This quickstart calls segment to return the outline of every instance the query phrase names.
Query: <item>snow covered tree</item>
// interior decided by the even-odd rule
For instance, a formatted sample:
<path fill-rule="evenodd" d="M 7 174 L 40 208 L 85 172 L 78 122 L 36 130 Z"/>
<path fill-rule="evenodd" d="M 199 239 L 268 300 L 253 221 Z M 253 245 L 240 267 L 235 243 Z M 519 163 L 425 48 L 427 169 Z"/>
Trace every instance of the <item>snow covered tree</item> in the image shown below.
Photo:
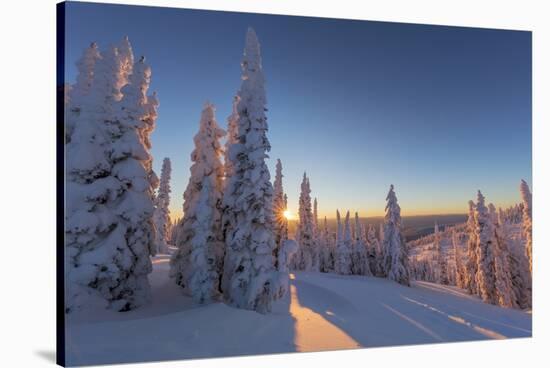
<path fill-rule="evenodd" d="M 437 258 L 438 276 L 438 283 L 446 285 L 449 283 L 447 269 L 447 262 L 442 250 L 441 245 L 441 237 L 438 225 L 436 221 L 434 229 L 434 245 L 436 253 Z"/>
<path fill-rule="evenodd" d="M 532 195 L 529 187 L 525 180 L 522 180 L 520 186 L 520 191 L 523 202 L 523 217 L 522 219 L 523 233 L 526 240 L 526 254 L 529 264 L 529 271 L 532 273 L 532 212 Z"/>
<path fill-rule="evenodd" d="M 491 202 L 488 207 L 489 209 L 489 216 L 493 224 L 494 259 L 495 281 L 495 303 L 504 307 L 513 308 L 517 308 L 518 305 L 510 271 L 510 256 L 508 246 L 498 220 L 495 207 Z"/>
<path fill-rule="evenodd" d="M 358 214 L 359 213 L 355 212 L 354 235 L 352 250 L 352 273 L 358 275 L 363 275 L 372 276 L 368 263 L 367 256 L 366 242 L 362 232 Z"/>
<path fill-rule="evenodd" d="M 496 300 L 495 280 L 494 243 L 494 227 L 487 208 L 485 205 L 485 199 L 479 190 L 478 192 L 474 215 L 475 225 L 475 237 L 477 241 L 477 247 L 476 245 L 478 264 L 478 269 L 476 279 L 480 291 L 480 295 L 483 301 L 494 304 Z"/>
<path fill-rule="evenodd" d="M 86 48 L 83 54 L 76 64 L 77 69 L 76 84 L 71 85 L 66 97 L 68 110 L 66 114 L 65 135 L 65 142 L 69 144 L 75 123 L 78 118 L 82 105 L 91 88 L 96 64 L 101 57 L 97 44 L 93 41 L 88 48 Z"/>
<path fill-rule="evenodd" d="M 462 259 L 462 253 L 460 247 L 457 233 L 453 229 L 452 234 L 453 258 L 454 263 L 455 275 L 455 282 L 456 286 L 460 288 L 464 288 L 465 286 L 464 267 Z"/>
<path fill-rule="evenodd" d="M 283 177 L 282 170 L 282 165 L 279 158 L 276 165 L 276 171 L 274 183 L 273 207 L 274 217 L 274 231 L 276 247 L 274 251 L 274 256 L 278 262 L 278 252 L 282 245 L 288 238 L 288 224 L 285 215 L 286 207 L 285 198 L 285 194 L 283 190 L 283 185 L 282 181 Z"/>
<path fill-rule="evenodd" d="M 239 115 L 237 109 L 240 99 L 239 95 L 235 95 L 233 101 L 232 108 L 232 112 L 227 119 L 227 133 L 224 151 L 224 193 L 231 177 L 234 175 L 235 168 L 234 167 L 234 161 L 229 157 L 232 146 L 239 143 L 238 138 L 238 127 Z M 222 231 L 225 239 L 226 235 L 228 232 L 229 221 L 232 217 L 230 213 L 227 213 L 230 209 L 228 205 L 222 200 L 223 207 L 222 220 Z"/>
<path fill-rule="evenodd" d="M 339 240 L 337 244 L 335 263 L 335 268 L 336 272 L 343 275 L 347 275 L 352 274 L 352 243 L 351 226 L 349 216 L 349 211 L 347 211 L 342 234 L 342 227 L 340 223 L 340 215 L 337 211 L 337 216 L 339 225 L 338 234 L 339 234 L 338 238 Z"/>
<path fill-rule="evenodd" d="M 117 48 L 118 52 L 117 54 L 121 68 L 121 84 L 126 84 L 128 80 L 129 76 L 132 72 L 132 67 L 134 63 L 134 57 L 132 47 L 129 41 L 128 36 L 125 36 L 123 40 L 120 43 Z"/>
<path fill-rule="evenodd" d="M 406 286 L 410 286 L 408 260 L 408 256 L 405 239 L 402 234 L 400 207 L 398 204 L 393 185 L 391 185 L 386 199 L 387 202 L 384 223 L 384 238 L 383 242 L 384 256 L 384 263 L 385 273 L 388 278 Z"/>
<path fill-rule="evenodd" d="M 171 187 L 170 189 L 171 169 L 171 163 L 169 158 L 164 158 L 161 170 L 161 174 L 159 187 L 157 195 L 155 199 L 155 210 L 153 218 L 156 230 L 156 252 L 167 254 L 168 252 L 168 248 L 170 225 L 170 213 L 169 208 Z"/>
<path fill-rule="evenodd" d="M 381 254 L 381 246 L 380 241 L 377 236 L 375 228 L 373 225 L 369 225 L 367 233 L 367 241 L 368 249 L 367 258 L 370 270 L 373 275 L 378 276 L 383 276 L 383 260 Z"/>
<path fill-rule="evenodd" d="M 154 254 L 153 192 L 158 180 L 150 168 L 152 160 L 146 141 L 155 124 L 146 92 L 149 86 L 151 70 L 142 60 L 135 64 L 128 83 L 122 88 L 124 76 L 117 49 L 110 48 L 94 63 L 93 82 L 81 101 L 78 115 L 67 150 L 66 172 L 67 178 L 66 203 L 66 238 L 67 286 L 66 311 L 71 312 L 82 307 L 106 307 L 118 311 L 127 311 L 145 304 L 151 298 L 147 277 L 152 269 L 150 255 Z"/>
<path fill-rule="evenodd" d="M 237 108 L 239 118 L 238 123 L 237 143 L 230 146 L 228 156 L 234 171 L 225 188 L 224 199 L 227 210 L 229 224 L 226 234 L 226 259 L 223 276 L 224 298 L 231 305 L 264 313 L 271 311 L 272 301 L 282 296 L 281 285 L 289 275 L 277 272 L 274 265 L 273 252 L 276 245 L 273 230 L 273 212 L 272 208 L 273 194 L 269 171 L 265 162 L 270 145 L 266 135 L 268 128 L 265 112 L 266 99 L 259 43 L 254 31 L 249 27 L 246 37 L 246 43 L 242 64 L 242 82 L 239 94 L 240 98 Z"/>
<path fill-rule="evenodd" d="M 509 255 L 509 271 L 516 302 L 520 308 L 531 308 L 531 276 L 529 271 L 527 258 L 522 244 L 520 239 L 511 236 L 510 225 L 506 219 L 507 216 L 501 212 L 499 215 L 499 219 L 500 239 L 505 242 Z"/>
<path fill-rule="evenodd" d="M 301 186 L 301 191 L 299 199 L 299 222 L 297 230 L 297 240 L 299 244 L 299 261 L 297 265 L 299 270 L 314 271 L 314 263 L 316 259 L 316 247 L 314 235 L 314 226 L 310 193 L 311 192 L 309 180 L 304 172 Z"/>
<path fill-rule="evenodd" d="M 319 235 L 318 239 L 319 241 L 319 252 L 320 264 L 319 271 L 327 273 L 333 271 L 334 267 L 334 263 L 333 254 L 331 246 L 331 236 L 328 229 L 327 220 L 326 215 L 323 224 L 323 229 L 318 231 Z"/>
<path fill-rule="evenodd" d="M 465 287 L 468 292 L 475 295 L 479 293 L 479 288 L 477 283 L 478 261 L 478 253 L 477 248 L 478 244 L 477 239 L 475 221 L 475 203 L 471 200 L 468 202 L 469 206 L 469 211 L 467 223 L 468 242 L 467 245 L 467 259 L 465 268 L 464 279 Z"/>
<path fill-rule="evenodd" d="M 170 261 L 170 275 L 197 303 L 206 303 L 219 299 L 219 282 L 222 270 L 223 258 L 223 242 L 221 230 L 221 208 L 223 172 L 223 167 L 221 162 L 222 148 L 219 141 L 225 134 L 216 121 L 214 105 L 207 103 L 202 111 L 199 131 L 194 138 L 195 148 L 191 155 L 192 165 L 190 169 L 191 175 L 186 189 L 184 193 L 184 215 L 180 231 L 176 243 L 177 249 Z"/>

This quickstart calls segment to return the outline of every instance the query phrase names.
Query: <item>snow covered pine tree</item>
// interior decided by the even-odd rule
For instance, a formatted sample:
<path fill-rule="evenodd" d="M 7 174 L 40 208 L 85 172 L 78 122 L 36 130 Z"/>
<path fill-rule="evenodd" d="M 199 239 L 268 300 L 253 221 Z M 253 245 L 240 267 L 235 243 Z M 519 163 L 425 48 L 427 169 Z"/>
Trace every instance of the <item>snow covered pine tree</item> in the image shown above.
<path fill-rule="evenodd" d="M 170 262 L 170 276 L 174 278 L 177 284 L 184 288 L 184 292 L 193 297 L 196 302 L 207 303 L 218 299 L 220 295 L 220 288 L 219 281 L 222 270 L 223 256 L 223 242 L 221 228 L 221 209 L 223 170 L 221 161 L 222 149 L 219 141 L 226 133 L 219 127 L 215 118 L 214 105 L 206 103 L 201 115 L 199 132 L 194 137 L 195 148 L 191 155 L 192 162 L 190 179 L 184 194 L 184 216 L 176 243 L 177 250 L 173 255 Z"/>
<path fill-rule="evenodd" d="M 153 191 L 159 181 L 151 170 L 148 135 L 153 130 L 156 116 L 156 105 L 145 95 L 149 86 L 151 71 L 142 58 L 134 67 L 128 84 L 128 65 L 133 58 L 113 47 L 102 53 L 95 66 L 89 93 L 83 97 L 78 115 L 70 141 L 67 146 L 66 230 L 67 290 L 65 311 L 69 312 L 82 307 L 106 307 L 119 311 L 129 311 L 149 301 L 150 293 L 147 276 L 152 270 L 150 255 L 154 253 L 154 226 L 152 222 L 153 206 Z"/>
<path fill-rule="evenodd" d="M 284 214 L 286 209 L 285 198 L 282 181 L 283 177 L 282 170 L 282 165 L 280 159 L 277 159 L 275 179 L 274 182 L 273 208 L 274 216 L 274 230 L 276 247 L 274 251 L 274 256 L 276 260 L 276 267 L 279 268 L 278 263 L 278 255 L 279 251 L 288 237 L 288 227 L 287 220 Z M 280 259 L 286 259 L 284 257 Z"/>
<path fill-rule="evenodd" d="M 532 262 L 533 264 L 532 255 L 532 195 L 529 187 L 525 180 L 522 180 L 520 186 L 520 191 L 523 202 L 523 217 L 522 219 L 523 233 L 526 240 L 526 254 L 528 259 L 529 265 L 529 270 L 532 274 Z"/>
<path fill-rule="evenodd" d="M 476 245 L 478 265 L 478 269 L 476 277 L 477 284 L 479 288 L 481 298 L 488 303 L 496 303 L 495 277 L 494 258 L 494 235 L 493 224 L 490 218 L 488 210 L 485 204 L 485 198 L 478 190 L 477 201 L 475 208 L 474 219 Z"/>
<path fill-rule="evenodd" d="M 170 227 L 170 210 L 169 212 L 170 195 L 171 163 L 169 158 L 164 158 L 161 170 L 160 184 L 159 185 L 158 193 L 155 199 L 155 210 L 153 218 L 156 230 L 156 252 L 166 254 L 168 253 L 168 246 Z"/>
<path fill-rule="evenodd" d="M 266 134 L 268 127 L 265 112 L 266 99 L 259 43 L 253 28 L 248 28 L 242 64 L 242 82 L 239 94 L 240 98 L 237 108 L 238 116 L 238 141 L 229 148 L 229 158 L 234 168 L 234 174 L 230 177 L 226 187 L 224 200 L 229 223 L 226 235 L 226 260 L 224 264 L 223 283 L 228 287 L 224 291 L 224 298 L 229 304 L 239 308 L 251 309 L 263 313 L 269 312 L 273 301 L 281 296 L 285 289 L 283 283 L 288 281 L 288 274 L 277 272 L 274 265 L 273 251 L 276 245 L 273 230 L 273 215 L 272 204 L 273 190 L 270 180 L 270 176 L 265 160 L 270 147 Z"/>
<path fill-rule="evenodd" d="M 401 231 L 401 219 L 400 210 L 394 190 L 394 186 L 391 184 L 387 197 L 386 213 L 384 221 L 384 236 L 383 240 L 384 256 L 384 264 L 385 272 L 388 278 L 406 286 L 410 286 L 407 250 L 405 240 Z"/>
<path fill-rule="evenodd" d="M 299 245 L 298 262 L 297 266 L 299 270 L 309 271 L 313 271 L 314 261 L 316 257 L 316 246 L 314 236 L 314 227 L 310 193 L 311 193 L 309 180 L 306 175 L 304 172 L 299 200 L 299 222 L 297 232 L 297 241 Z"/>

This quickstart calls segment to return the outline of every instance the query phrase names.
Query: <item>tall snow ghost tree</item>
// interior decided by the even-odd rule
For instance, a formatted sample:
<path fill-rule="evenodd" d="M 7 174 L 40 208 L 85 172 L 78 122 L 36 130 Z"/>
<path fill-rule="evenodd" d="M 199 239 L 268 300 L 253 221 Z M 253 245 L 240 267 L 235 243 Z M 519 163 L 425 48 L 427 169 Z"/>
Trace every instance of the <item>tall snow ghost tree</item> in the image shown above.
<path fill-rule="evenodd" d="M 453 258 L 455 269 L 455 281 L 456 285 L 460 288 L 465 288 L 464 267 L 462 257 L 462 253 L 460 247 L 458 238 L 458 234 L 453 229 L 452 234 Z"/>
<path fill-rule="evenodd" d="M 437 261 L 438 267 L 438 283 L 446 285 L 449 283 L 447 271 L 447 264 L 446 259 L 441 247 L 441 237 L 438 225 L 436 221 L 434 228 L 434 245 L 436 252 Z"/>
<path fill-rule="evenodd" d="M 105 307 L 118 311 L 127 311 L 145 304 L 151 296 L 147 276 L 152 270 L 150 255 L 154 254 L 153 191 L 159 181 L 150 168 L 152 159 L 148 149 L 148 133 L 154 129 L 155 117 L 150 115 L 151 110 L 146 92 L 149 86 L 151 71 L 143 59 L 134 65 L 128 83 L 122 88 L 124 76 L 117 48 L 109 48 L 96 62 L 89 92 L 83 99 L 71 139 L 67 147 L 66 237 L 67 285 L 66 311 L 70 312 L 83 307 Z"/>
<path fill-rule="evenodd" d="M 240 99 L 237 106 L 238 120 L 238 141 L 229 148 L 229 157 L 235 173 L 230 177 L 226 187 L 224 200 L 227 210 L 229 224 L 226 234 L 226 261 L 224 265 L 224 297 L 228 303 L 239 308 L 251 309 L 265 314 L 271 310 L 272 301 L 282 296 L 282 280 L 289 275 L 277 272 L 274 265 L 273 252 L 276 245 L 273 230 L 273 211 L 272 207 L 273 193 L 269 172 L 265 162 L 270 145 L 266 135 L 268 128 L 265 112 L 266 99 L 259 43 L 254 31 L 249 27 L 246 37 L 246 43 L 242 63 L 242 83 L 239 93 Z"/>
<path fill-rule="evenodd" d="M 367 247 L 368 245 L 367 255 L 368 265 L 372 274 L 376 276 L 383 276 L 383 260 L 381 256 L 381 247 L 380 242 L 376 234 L 375 228 L 372 224 L 368 226 L 367 237 Z"/>
<path fill-rule="evenodd" d="M 227 133 L 224 151 L 224 193 L 229 182 L 235 171 L 234 161 L 229 157 L 232 145 L 238 144 L 238 127 L 239 115 L 237 109 L 240 99 L 237 93 L 234 97 L 232 107 L 232 112 L 227 119 Z M 225 240 L 226 233 L 228 232 L 229 220 L 231 218 L 231 214 L 227 213 L 230 208 L 223 200 L 222 202 L 223 206 L 222 221 L 222 230 Z M 221 289 L 224 289 L 223 285 Z"/>
<path fill-rule="evenodd" d="M 495 303 L 496 299 L 495 280 L 494 247 L 494 227 L 487 208 L 485 205 L 485 199 L 479 190 L 478 192 L 474 215 L 475 225 L 475 237 L 477 241 L 477 247 L 476 245 L 478 264 L 478 269 L 476 279 L 479 289 L 481 298 L 486 302 L 491 303 Z"/>
<path fill-rule="evenodd" d="M 405 239 L 402 234 L 400 207 L 398 204 L 393 185 L 391 185 L 386 200 L 387 202 L 384 223 L 384 237 L 383 241 L 384 255 L 384 264 L 385 272 L 388 278 L 406 286 L 410 286 L 410 275 L 408 263 L 408 257 Z"/>
<path fill-rule="evenodd" d="M 364 235 L 359 219 L 358 213 L 355 211 L 354 233 L 352 259 L 352 273 L 358 275 L 363 275 L 372 276 L 368 262 L 367 255 L 366 241 Z"/>
<path fill-rule="evenodd" d="M 349 211 L 347 211 L 342 234 L 342 227 L 340 223 L 340 215 L 337 211 L 337 216 L 339 224 L 339 241 L 337 244 L 335 264 L 335 268 L 337 273 L 344 275 L 348 275 L 352 273 L 352 242 L 351 227 L 349 215 Z"/>
<path fill-rule="evenodd" d="M 298 263 L 297 265 L 299 270 L 312 271 L 316 258 L 316 247 L 314 235 L 314 226 L 312 210 L 310 182 L 305 173 L 304 173 L 301 185 L 301 191 L 299 199 L 299 222 L 297 232 L 297 238 L 299 245 Z"/>
<path fill-rule="evenodd" d="M 221 230 L 221 208 L 223 172 L 223 167 L 220 159 L 222 154 L 220 140 L 225 134 L 216 121 L 214 105 L 207 103 L 202 111 L 199 131 L 194 138 L 195 148 L 191 154 L 192 165 L 190 170 L 191 174 L 187 187 L 184 193 L 184 214 L 182 223 L 176 243 L 177 250 L 173 255 L 170 261 L 171 268 L 170 275 L 185 291 L 189 295 L 198 303 L 206 303 L 219 299 L 219 283 L 223 261 L 223 242 Z"/>
<path fill-rule="evenodd" d="M 171 228 L 169 205 L 170 201 L 170 194 L 171 190 L 170 186 L 171 172 L 171 163 L 169 158 L 164 158 L 161 170 L 161 174 L 159 187 L 157 195 L 155 199 L 155 210 L 153 218 L 156 230 L 156 249 L 157 253 L 161 253 L 168 254 L 168 249 L 169 235 Z"/>
<path fill-rule="evenodd" d="M 526 240 L 526 254 L 529 264 L 529 270 L 532 274 L 532 195 L 529 187 L 525 180 L 522 180 L 520 186 L 520 191 L 523 202 L 523 217 L 522 219 L 523 233 Z"/>
<path fill-rule="evenodd" d="M 491 202 L 488 208 L 489 208 L 490 218 L 493 223 L 494 260 L 495 280 L 495 303 L 502 306 L 510 308 L 518 308 L 518 303 L 512 280 L 510 262 L 510 254 L 508 249 L 508 245 L 504 237 L 505 234 L 499 223 L 495 207 Z"/>
<path fill-rule="evenodd" d="M 93 41 L 88 48 L 86 48 L 83 54 L 76 64 L 77 70 L 76 82 L 71 86 L 67 95 L 67 104 L 68 110 L 66 114 L 65 137 L 65 142 L 69 144 L 74 127 L 75 122 L 79 115 L 84 100 L 90 91 L 94 77 L 94 73 L 97 61 L 101 58 L 97 44 Z"/>
<path fill-rule="evenodd" d="M 288 227 L 287 220 L 285 216 L 286 206 L 282 180 L 283 179 L 281 159 L 277 159 L 275 179 L 274 182 L 273 208 L 274 220 L 274 233 L 276 246 L 274 252 L 274 256 L 276 259 L 276 267 L 278 268 L 278 253 L 284 243 L 288 238 Z"/>
<path fill-rule="evenodd" d="M 477 281 L 478 263 L 478 256 L 477 245 L 478 247 L 475 220 L 475 203 L 471 200 L 468 202 L 469 206 L 469 211 L 466 230 L 468 234 L 467 253 L 467 259 L 465 267 L 464 280 L 465 287 L 468 292 L 475 295 L 480 293 Z"/>

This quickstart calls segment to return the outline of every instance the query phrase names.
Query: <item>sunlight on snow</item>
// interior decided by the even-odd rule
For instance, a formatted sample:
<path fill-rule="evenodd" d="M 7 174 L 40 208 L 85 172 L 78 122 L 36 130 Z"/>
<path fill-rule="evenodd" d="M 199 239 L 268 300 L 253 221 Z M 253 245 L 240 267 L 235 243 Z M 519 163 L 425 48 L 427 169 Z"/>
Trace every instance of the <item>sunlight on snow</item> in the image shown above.
<path fill-rule="evenodd" d="M 298 351 L 304 352 L 345 349 L 361 347 L 360 344 L 338 327 L 328 321 L 319 314 L 308 308 L 300 305 L 295 285 L 291 285 L 291 298 L 290 313 L 296 319 L 295 328 L 295 338 L 294 342 Z M 295 276 L 291 274 L 291 280 Z"/>

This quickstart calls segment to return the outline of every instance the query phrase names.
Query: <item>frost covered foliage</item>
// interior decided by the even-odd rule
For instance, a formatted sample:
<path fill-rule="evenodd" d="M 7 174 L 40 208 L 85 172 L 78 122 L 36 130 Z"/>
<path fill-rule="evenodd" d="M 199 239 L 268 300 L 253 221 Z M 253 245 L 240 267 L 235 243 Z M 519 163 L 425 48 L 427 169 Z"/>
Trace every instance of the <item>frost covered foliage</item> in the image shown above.
<path fill-rule="evenodd" d="M 465 288 L 465 274 L 464 266 L 462 258 L 463 258 L 462 252 L 460 247 L 457 233 L 453 229 L 452 235 L 453 257 L 454 266 L 455 274 L 455 284 L 460 288 Z"/>
<path fill-rule="evenodd" d="M 386 200 L 387 202 L 384 223 L 384 237 L 383 241 L 384 257 L 384 265 L 385 273 L 388 278 L 406 286 L 410 286 L 409 276 L 408 257 L 406 245 L 404 238 L 401 231 L 401 219 L 400 210 L 394 190 L 394 186 L 391 184 Z"/>
<path fill-rule="evenodd" d="M 507 242 L 504 237 L 505 233 L 503 232 L 496 215 L 496 210 L 492 202 L 489 206 L 490 219 L 493 223 L 494 239 L 494 252 L 495 290 L 495 304 L 511 308 L 517 308 L 518 306 L 517 296 L 514 290 L 510 268 L 510 255 Z"/>
<path fill-rule="evenodd" d="M 319 238 L 319 255 L 320 271 L 326 273 L 330 272 L 334 272 L 334 253 L 335 247 L 333 234 L 329 232 L 326 215 L 323 224 L 322 232 L 318 230 Z"/>
<path fill-rule="evenodd" d="M 366 242 L 364 234 L 364 228 L 360 225 L 359 217 L 357 212 L 355 212 L 354 233 L 353 245 L 352 250 L 352 273 L 356 275 L 361 275 L 372 276 L 368 262 L 367 257 L 367 253 Z"/>
<path fill-rule="evenodd" d="M 447 264 L 446 259 L 441 246 L 441 238 L 438 226 L 436 222 L 434 229 L 434 244 L 436 251 L 437 260 L 438 266 L 438 282 L 441 284 L 449 284 L 449 281 L 447 273 Z"/>
<path fill-rule="evenodd" d="M 476 277 L 478 270 L 478 253 L 477 249 L 478 245 L 476 238 L 475 211 L 475 204 L 471 199 L 468 203 L 469 209 L 467 224 L 467 231 L 469 235 L 467 246 L 467 259 L 465 267 L 464 280 L 465 287 L 468 292 L 472 294 L 478 294 L 479 290 Z"/>
<path fill-rule="evenodd" d="M 479 190 L 475 207 L 474 220 L 475 221 L 474 228 L 475 233 L 478 267 L 476 278 L 477 283 L 481 297 L 485 302 L 492 303 L 496 300 L 495 279 L 494 254 L 494 228 L 493 223 L 490 217 L 488 209 L 485 205 L 485 199 Z"/>
<path fill-rule="evenodd" d="M 281 268 L 278 265 L 279 259 L 278 254 L 283 244 L 288 238 L 288 222 L 284 214 L 287 206 L 286 203 L 282 180 L 283 178 L 281 161 L 278 158 L 276 166 L 276 171 L 274 183 L 273 208 L 274 218 L 274 230 L 276 249 L 275 247 L 274 256 L 277 261 L 277 268 Z M 285 260 L 285 257 L 281 258 Z"/>
<path fill-rule="evenodd" d="M 234 161 L 230 159 L 229 154 L 233 145 L 238 144 L 238 127 L 239 115 L 237 109 L 240 99 L 239 95 L 235 95 L 233 101 L 231 114 L 227 119 L 227 129 L 226 140 L 224 150 L 224 190 L 234 173 Z M 230 220 L 232 216 L 227 212 L 231 209 L 226 204 L 222 202 L 223 207 L 222 218 L 222 229 L 224 240 L 229 230 L 228 228 Z"/>
<path fill-rule="evenodd" d="M 529 264 L 529 270 L 532 274 L 532 208 L 532 195 L 529 187 L 525 180 L 522 180 L 520 186 L 520 191 L 523 202 L 523 216 L 522 220 L 523 228 L 523 233 L 526 240 L 526 254 Z"/>
<path fill-rule="evenodd" d="M 382 254 L 381 245 L 380 239 L 377 237 L 375 228 L 373 225 L 369 225 L 367 233 L 367 259 L 370 270 L 373 275 L 378 276 L 384 276 L 383 258 Z"/>
<path fill-rule="evenodd" d="M 100 53 L 97 45 L 94 41 L 88 48 L 86 48 L 83 54 L 76 64 L 77 70 L 76 82 L 72 85 L 69 86 L 66 98 L 66 106 L 69 108 L 66 114 L 65 135 L 66 144 L 70 142 L 71 136 L 74 129 L 74 125 L 80 113 L 83 104 L 91 88 L 94 76 L 95 67 L 97 62 L 100 58 Z"/>
<path fill-rule="evenodd" d="M 297 230 L 297 240 L 299 245 L 299 249 L 296 258 L 296 268 L 299 270 L 314 271 L 314 264 L 317 257 L 317 249 L 315 242 L 315 238 L 311 199 L 310 193 L 311 193 L 309 180 L 304 172 L 301 187 L 301 191 L 299 199 L 299 222 Z"/>
<path fill-rule="evenodd" d="M 160 184 L 159 185 L 158 193 L 155 199 L 155 210 L 153 218 L 156 230 L 156 253 L 168 253 L 168 243 L 170 240 L 170 210 L 169 212 L 170 195 L 171 163 L 169 158 L 164 158 L 161 170 Z"/>
<path fill-rule="evenodd" d="M 336 273 L 344 275 L 352 274 L 352 242 L 351 227 L 349 215 L 349 210 L 346 214 L 345 222 L 343 227 L 342 227 L 339 210 L 337 212 L 338 232 L 336 253 L 335 262 L 335 269 Z"/>
<path fill-rule="evenodd" d="M 151 168 L 149 133 L 154 129 L 156 114 L 156 101 L 150 101 L 146 94 L 149 86 L 151 71 L 142 59 L 126 72 L 118 48 L 112 47 L 97 58 L 88 92 L 81 97 L 80 108 L 71 137 L 66 149 L 66 244 L 67 280 L 66 311 L 71 312 L 82 307 L 107 307 L 117 311 L 128 311 L 146 303 L 150 297 L 149 284 L 147 278 L 152 269 L 150 257 L 154 252 L 153 193 L 158 181 Z"/>
<path fill-rule="evenodd" d="M 207 103 L 202 111 L 199 131 L 194 138 L 195 148 L 191 155 L 192 165 L 190 170 L 191 174 L 187 187 L 184 193 L 184 217 L 177 237 L 176 244 L 177 249 L 170 261 L 170 275 L 197 303 L 207 303 L 219 298 L 219 283 L 223 262 L 223 241 L 221 231 L 221 210 L 223 167 L 221 162 L 222 148 L 219 141 L 226 133 L 219 127 L 215 118 L 214 106 Z"/>
<path fill-rule="evenodd" d="M 226 234 L 226 253 L 222 285 L 225 300 L 231 305 L 264 313 L 269 312 L 273 301 L 281 296 L 281 279 L 289 276 L 275 270 L 273 252 L 276 246 L 273 231 L 273 211 L 272 207 L 273 193 L 269 172 L 265 162 L 270 146 L 266 135 L 268 128 L 265 112 L 266 99 L 259 44 L 255 32 L 249 27 L 246 37 L 246 43 L 242 63 L 242 83 L 239 93 L 240 99 L 237 106 L 238 120 L 237 142 L 229 147 L 228 157 L 235 172 L 228 179 L 224 194 L 224 203 L 226 208 L 228 227 Z"/>

